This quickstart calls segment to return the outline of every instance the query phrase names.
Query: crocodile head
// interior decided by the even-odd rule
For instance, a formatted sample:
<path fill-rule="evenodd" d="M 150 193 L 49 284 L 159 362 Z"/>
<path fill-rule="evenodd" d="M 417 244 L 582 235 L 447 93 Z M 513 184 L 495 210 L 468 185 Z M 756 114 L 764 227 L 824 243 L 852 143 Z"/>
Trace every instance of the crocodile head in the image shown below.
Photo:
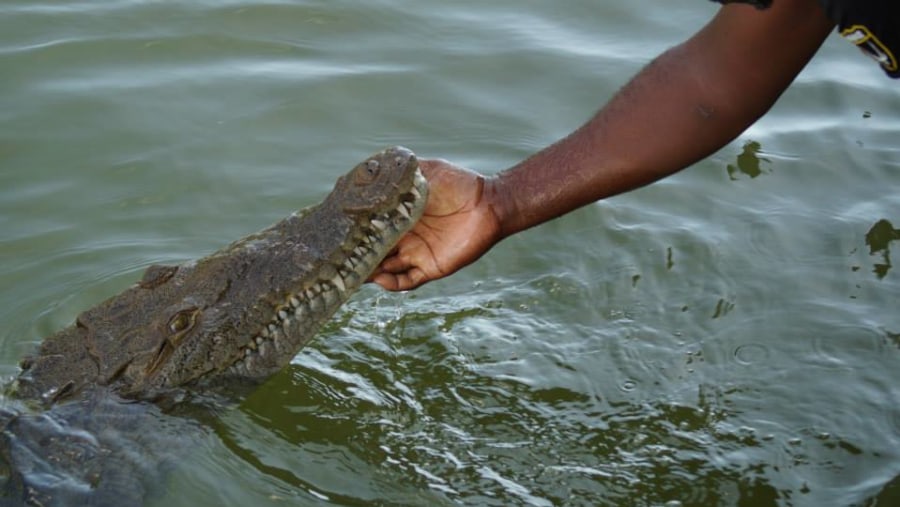
<path fill-rule="evenodd" d="M 66 399 L 93 385 L 106 386 L 126 398 L 154 398 L 181 386 L 203 386 L 263 379 L 282 368 L 366 279 L 396 242 L 422 214 L 428 190 L 413 153 L 403 148 L 390 148 L 365 160 L 337 181 L 334 189 L 321 204 L 296 213 L 266 229 L 234 243 L 198 261 L 178 266 L 150 266 L 139 283 L 78 316 L 74 324 L 45 339 L 36 354 L 23 360 L 16 391 L 20 397 L 40 400 L 47 404 Z"/>

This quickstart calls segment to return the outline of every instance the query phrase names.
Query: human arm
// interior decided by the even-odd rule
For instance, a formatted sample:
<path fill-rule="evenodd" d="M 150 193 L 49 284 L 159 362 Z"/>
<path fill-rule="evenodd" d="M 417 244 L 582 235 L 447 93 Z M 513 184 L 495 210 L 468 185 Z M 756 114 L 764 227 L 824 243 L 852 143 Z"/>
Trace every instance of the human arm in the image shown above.
<path fill-rule="evenodd" d="M 452 273 L 475 260 L 503 238 L 559 216 L 587 204 L 656 181 L 694 163 L 723 147 L 768 110 L 818 49 L 833 26 L 816 0 L 776 0 L 770 8 L 762 11 L 746 5 L 730 4 L 721 7 L 715 17 L 689 40 L 669 50 L 643 69 L 585 124 L 570 135 L 511 168 L 488 179 L 441 161 L 423 161 L 432 192 L 424 217 L 381 265 L 372 280 L 391 290 L 406 290 Z"/>

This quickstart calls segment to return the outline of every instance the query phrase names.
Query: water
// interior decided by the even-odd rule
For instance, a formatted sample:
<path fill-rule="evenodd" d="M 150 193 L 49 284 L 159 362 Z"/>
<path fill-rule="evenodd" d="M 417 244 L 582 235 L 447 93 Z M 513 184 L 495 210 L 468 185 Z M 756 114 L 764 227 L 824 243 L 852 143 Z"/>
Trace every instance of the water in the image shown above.
<path fill-rule="evenodd" d="M 235 409 L 213 416 L 186 461 L 157 489 L 154 505 L 860 505 L 900 474 L 900 271 L 892 263 L 899 245 L 900 88 L 850 45 L 834 36 L 768 116 L 716 155 L 657 185 L 610 199 L 505 241 L 482 260 L 453 277 L 401 296 L 366 287 L 288 368 Z M 573 130 L 650 58 L 689 35 L 716 10 L 712 3 L 650 1 L 639 4 L 395 0 L 371 2 L 89 2 L 5 1 L 0 7 L 0 357 L 0 375 L 14 376 L 18 358 L 80 311 L 131 284 L 146 265 L 194 259 L 322 198 L 337 176 L 374 150 L 395 143 L 492 174 Z M 897 501 L 897 481 L 882 494 L 878 506 Z"/>

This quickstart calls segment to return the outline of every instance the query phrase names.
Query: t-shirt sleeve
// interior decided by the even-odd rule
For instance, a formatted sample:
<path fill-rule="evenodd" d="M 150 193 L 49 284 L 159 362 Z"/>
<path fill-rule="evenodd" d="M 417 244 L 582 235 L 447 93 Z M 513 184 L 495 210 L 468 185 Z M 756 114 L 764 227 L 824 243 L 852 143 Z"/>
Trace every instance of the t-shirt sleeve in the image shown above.
<path fill-rule="evenodd" d="M 725 4 L 734 3 L 745 3 L 754 6 L 759 9 L 763 9 L 768 8 L 771 4 L 773 0 L 711 0 L 717 3 Z"/>

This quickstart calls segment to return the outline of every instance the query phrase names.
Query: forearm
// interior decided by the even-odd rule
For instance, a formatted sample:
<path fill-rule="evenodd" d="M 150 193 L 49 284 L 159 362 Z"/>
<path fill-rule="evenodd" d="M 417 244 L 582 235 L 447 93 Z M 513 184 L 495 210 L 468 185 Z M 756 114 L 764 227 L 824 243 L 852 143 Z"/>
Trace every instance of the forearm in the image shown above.
<path fill-rule="evenodd" d="M 624 192 L 660 179 L 694 163 L 721 148 L 767 111 L 820 45 L 831 26 L 823 16 L 813 16 L 807 11 L 798 19 L 772 8 L 782 21 L 771 26 L 761 23 L 762 29 L 773 33 L 736 32 L 732 23 L 747 23 L 746 16 L 765 15 L 745 6 L 722 7 L 717 18 L 691 39 L 663 54 L 634 77 L 611 101 L 583 126 L 567 137 L 512 168 L 488 180 L 484 194 L 499 220 L 503 237 L 556 217 L 599 199 Z M 789 29 L 798 39 L 788 51 L 766 53 L 769 48 L 754 46 L 753 38 L 780 34 Z M 780 9 L 790 9 L 790 3 L 782 0 Z"/>

